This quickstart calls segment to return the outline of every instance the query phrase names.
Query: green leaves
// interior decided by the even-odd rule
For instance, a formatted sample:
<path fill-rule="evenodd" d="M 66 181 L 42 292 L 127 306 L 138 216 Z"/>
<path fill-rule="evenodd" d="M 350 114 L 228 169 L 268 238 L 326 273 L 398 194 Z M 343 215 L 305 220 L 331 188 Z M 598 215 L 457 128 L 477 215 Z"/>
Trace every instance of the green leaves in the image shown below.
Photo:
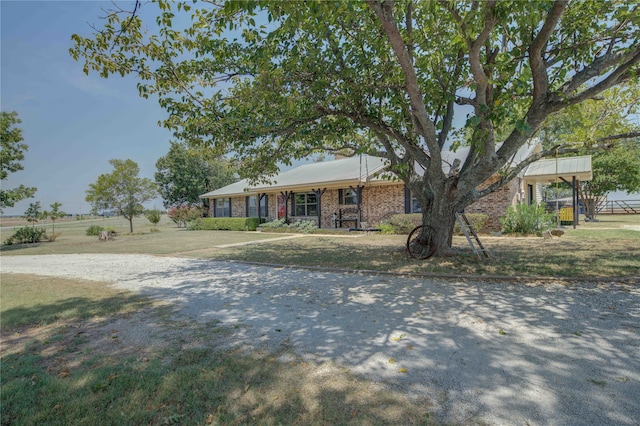
<path fill-rule="evenodd" d="M 28 150 L 28 146 L 23 143 L 22 130 L 16 126 L 22 122 L 18 117 L 17 112 L 0 112 L 0 141 L 1 145 L 0 154 L 0 180 L 7 180 L 8 174 L 23 170 L 24 153 Z M 7 207 L 12 207 L 19 201 L 23 199 L 32 197 L 38 189 L 31 187 L 26 187 L 22 185 L 12 189 L 6 189 L 4 185 L 0 189 L 0 214 Z"/>
<path fill-rule="evenodd" d="M 190 150 L 182 143 L 172 142 L 168 153 L 156 161 L 156 168 L 155 179 L 164 202 L 165 207 L 187 204 L 202 204 L 199 196 L 205 193 L 232 183 L 237 180 L 234 175 L 234 171 L 226 161 L 216 158 L 212 158 L 204 152 L 197 150 Z"/>
<path fill-rule="evenodd" d="M 129 159 L 125 160 L 111 159 L 110 163 L 114 169 L 112 173 L 100 175 L 95 183 L 90 184 L 86 194 L 86 201 L 91 203 L 95 211 L 113 209 L 130 221 L 130 232 L 133 232 L 132 218 L 144 212 L 143 203 L 152 199 L 157 195 L 156 185 L 149 178 L 140 178 L 138 164 Z"/>

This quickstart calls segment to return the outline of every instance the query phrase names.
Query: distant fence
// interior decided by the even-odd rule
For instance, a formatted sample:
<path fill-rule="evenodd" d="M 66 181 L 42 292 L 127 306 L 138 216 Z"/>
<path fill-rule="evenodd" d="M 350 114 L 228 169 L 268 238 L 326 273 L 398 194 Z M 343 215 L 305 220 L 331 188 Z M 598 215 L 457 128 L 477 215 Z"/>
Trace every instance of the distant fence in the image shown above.
<path fill-rule="evenodd" d="M 598 204 L 596 209 L 598 214 L 640 214 L 640 200 L 608 200 L 602 202 Z"/>

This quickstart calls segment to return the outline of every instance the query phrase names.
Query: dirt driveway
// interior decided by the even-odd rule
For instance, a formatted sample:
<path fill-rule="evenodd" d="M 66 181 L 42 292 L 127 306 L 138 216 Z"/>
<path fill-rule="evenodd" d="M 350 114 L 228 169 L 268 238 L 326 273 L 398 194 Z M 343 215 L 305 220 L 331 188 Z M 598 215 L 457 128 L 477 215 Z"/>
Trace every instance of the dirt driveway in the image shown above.
<path fill-rule="evenodd" d="M 113 282 L 115 286 L 172 302 L 178 307 L 176 314 L 200 322 L 218 320 L 238 328 L 228 343 L 252 349 L 274 349 L 286 344 L 303 357 L 316 360 L 330 360 L 371 380 L 384 383 L 411 396 L 428 396 L 434 400 L 434 414 L 445 423 L 464 424 L 471 420 L 494 424 L 560 425 L 640 425 L 640 285 L 632 283 L 608 283 L 556 284 L 471 282 L 460 280 L 444 281 L 380 275 L 364 275 L 254 266 L 244 264 L 140 255 L 101 255 L 1 256 L 1 272 L 39 274 Z"/>

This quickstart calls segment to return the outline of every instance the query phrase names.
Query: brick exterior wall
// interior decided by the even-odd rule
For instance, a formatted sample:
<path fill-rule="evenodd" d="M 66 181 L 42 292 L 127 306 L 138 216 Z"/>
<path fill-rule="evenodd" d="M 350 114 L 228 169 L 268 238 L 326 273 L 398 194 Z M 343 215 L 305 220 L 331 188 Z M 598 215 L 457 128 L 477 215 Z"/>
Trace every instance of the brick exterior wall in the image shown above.
<path fill-rule="evenodd" d="M 489 221 L 484 231 L 499 231 L 501 228 L 499 218 L 505 215 L 508 206 L 513 205 L 518 201 L 518 195 L 520 191 L 520 184 L 518 178 L 512 180 L 506 185 L 472 204 L 465 209 L 465 213 L 481 213 L 489 216 Z M 481 186 L 480 189 L 484 188 L 498 180 L 498 175 L 490 179 Z"/>
<path fill-rule="evenodd" d="M 361 220 L 372 227 L 393 214 L 400 214 L 405 212 L 405 188 L 403 183 L 391 183 L 382 185 L 366 186 L 362 191 Z M 510 183 L 464 209 L 466 213 L 481 213 L 489 215 L 489 222 L 485 230 L 501 230 L 499 218 L 505 215 L 507 207 L 516 203 L 520 189 L 519 179 L 513 179 Z M 337 213 L 338 209 L 345 209 L 356 210 L 356 205 L 339 204 L 339 189 L 327 189 L 321 198 L 322 220 L 322 228 L 334 228 L 333 214 Z M 232 217 L 246 217 L 246 205 L 245 196 L 231 198 Z M 277 199 L 278 193 L 268 193 L 268 212 L 262 212 L 262 217 L 272 220 L 277 219 Z M 317 222 L 317 216 L 291 216 L 291 197 L 287 204 L 287 212 L 290 220 L 311 220 Z M 495 177 L 486 182 L 485 186 L 495 182 L 499 177 Z M 351 222 L 345 222 L 343 227 L 352 227 L 356 225 Z M 211 200 L 210 216 L 213 216 L 213 200 Z"/>

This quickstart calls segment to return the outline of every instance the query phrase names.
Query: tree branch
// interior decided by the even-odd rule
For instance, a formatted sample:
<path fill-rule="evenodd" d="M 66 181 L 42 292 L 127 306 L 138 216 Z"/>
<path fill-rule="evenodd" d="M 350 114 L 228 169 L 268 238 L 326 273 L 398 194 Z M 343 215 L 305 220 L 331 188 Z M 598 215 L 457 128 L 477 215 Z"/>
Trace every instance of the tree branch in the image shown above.
<path fill-rule="evenodd" d="M 540 31 L 529 48 L 529 60 L 533 81 L 533 92 L 532 105 L 536 106 L 541 105 L 547 97 L 549 84 L 547 70 L 543 56 L 543 51 L 549 39 L 566 8 L 568 4 L 566 0 L 556 0 L 553 5 Z"/>
<path fill-rule="evenodd" d="M 405 80 L 406 88 L 410 102 L 412 115 L 418 125 L 418 133 L 424 138 L 428 148 L 432 157 L 437 156 L 436 162 L 440 162 L 440 154 L 436 138 L 436 132 L 435 125 L 430 119 L 425 106 L 422 91 L 418 82 L 417 75 L 410 56 L 393 15 L 393 1 L 386 1 L 382 2 L 371 0 L 367 0 L 368 5 L 371 7 L 378 18 L 402 69 Z"/>

